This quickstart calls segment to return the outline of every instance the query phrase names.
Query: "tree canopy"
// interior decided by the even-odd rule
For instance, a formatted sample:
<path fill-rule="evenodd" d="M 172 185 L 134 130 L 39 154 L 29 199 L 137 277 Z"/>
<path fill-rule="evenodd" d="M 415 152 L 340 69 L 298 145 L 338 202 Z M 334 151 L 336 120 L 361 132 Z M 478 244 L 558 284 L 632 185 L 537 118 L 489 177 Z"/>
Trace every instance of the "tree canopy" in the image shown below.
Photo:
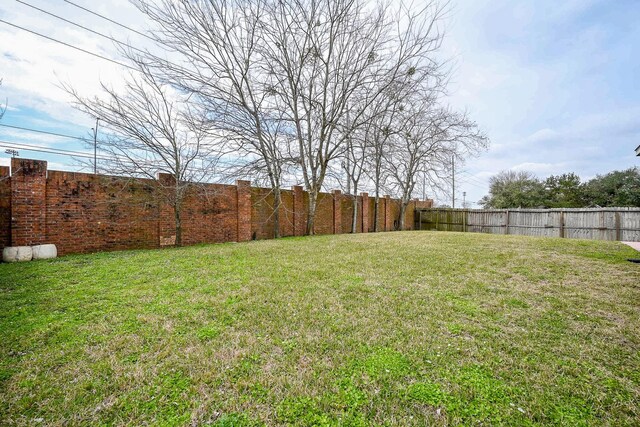
<path fill-rule="evenodd" d="M 640 169 L 636 167 L 625 170 L 619 171 L 613 171 L 603 175 L 599 175 L 583 183 L 578 175 L 574 173 L 567 173 L 556 176 L 552 175 L 543 180 L 538 179 L 533 173 L 524 171 L 502 171 L 490 179 L 490 187 L 489 194 L 483 197 L 480 202 L 483 207 L 500 209 L 513 208 L 569 208 L 592 207 L 640 207 Z"/>

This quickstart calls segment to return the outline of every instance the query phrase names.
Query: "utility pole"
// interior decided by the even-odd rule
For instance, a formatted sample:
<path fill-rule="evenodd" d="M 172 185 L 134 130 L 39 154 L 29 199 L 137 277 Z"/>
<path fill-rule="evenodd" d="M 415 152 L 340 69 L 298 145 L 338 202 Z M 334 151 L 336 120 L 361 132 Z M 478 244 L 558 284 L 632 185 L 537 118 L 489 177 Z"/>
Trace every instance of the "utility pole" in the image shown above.
<path fill-rule="evenodd" d="M 92 129 L 94 132 L 94 174 L 97 174 L 97 143 L 98 123 L 100 119 L 101 118 L 96 118 L 96 124 L 94 128 Z"/>
<path fill-rule="evenodd" d="M 12 158 L 18 157 L 19 155 L 19 151 L 14 149 L 7 149 L 6 148 L 5 153 L 11 155 Z"/>
<path fill-rule="evenodd" d="M 455 156 L 456 155 L 452 156 L 452 208 L 455 208 Z"/>
<path fill-rule="evenodd" d="M 423 173 L 422 192 L 422 200 L 425 201 L 426 199 L 426 173 Z"/>
<path fill-rule="evenodd" d="M 466 207 L 466 192 L 467 191 L 463 192 L 463 203 L 462 208 L 465 209 Z"/>

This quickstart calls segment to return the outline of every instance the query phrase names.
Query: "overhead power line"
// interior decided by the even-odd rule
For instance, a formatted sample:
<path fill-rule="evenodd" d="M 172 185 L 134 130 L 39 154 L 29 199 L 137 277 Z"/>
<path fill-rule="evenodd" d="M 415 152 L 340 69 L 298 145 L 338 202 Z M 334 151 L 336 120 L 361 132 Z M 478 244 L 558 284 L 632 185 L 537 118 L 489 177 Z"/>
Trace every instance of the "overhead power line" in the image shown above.
<path fill-rule="evenodd" d="M 46 39 L 63 45 L 68 47 L 85 53 L 90 55 L 113 63 L 119 65 L 137 72 L 139 71 L 138 69 L 126 64 L 87 50 L 57 39 L 48 36 L 12 23 L 8 22 L 4 20 L 0 19 L 0 23 L 3 23 L 10 26 L 27 32 Z"/>
<path fill-rule="evenodd" d="M 21 0 L 15 0 L 19 3 L 53 17 L 62 21 L 111 41 L 121 46 L 125 47 L 142 54 L 147 55 L 160 61 L 169 64 L 178 69 L 188 74 L 188 70 L 181 66 L 152 54 L 146 50 L 138 48 L 132 45 L 100 32 L 87 27 L 83 25 L 65 18 L 33 5 Z"/>
<path fill-rule="evenodd" d="M 487 186 L 482 186 L 477 184 L 470 181 L 466 181 L 463 179 L 459 181 L 463 184 L 469 185 L 477 188 L 480 189 L 484 190 L 486 187 Z"/>
<path fill-rule="evenodd" d="M 479 184 L 487 186 L 487 182 L 484 182 L 480 180 L 470 173 L 466 171 L 462 171 L 460 172 L 466 175 L 468 175 L 464 178 L 477 182 Z"/>
<path fill-rule="evenodd" d="M 0 140 L 0 148 L 6 148 L 16 150 L 39 152 L 50 154 L 67 156 L 72 157 L 78 157 L 94 159 L 94 155 L 93 153 L 59 149 L 28 144 L 14 143 Z M 129 159 L 116 156 L 104 156 L 98 155 L 96 158 L 100 160 L 124 162 L 133 162 Z M 161 169 L 163 165 L 162 162 L 155 163 L 147 161 L 141 162 L 146 166 Z M 210 169 L 199 167 L 193 167 L 189 170 L 198 171 L 207 171 Z"/>
<path fill-rule="evenodd" d="M 114 20 L 75 3 L 69 0 L 63 0 L 67 3 L 75 7 L 83 10 L 93 15 L 101 18 L 119 26 L 137 34 L 147 38 L 155 42 L 156 40 L 148 35 L 140 31 L 134 29 L 118 22 Z"/>
<path fill-rule="evenodd" d="M 0 123 L 0 126 L 15 129 L 26 131 L 61 137 L 83 141 L 90 142 L 87 138 L 57 133 L 29 128 L 19 126 L 11 125 Z"/>
<path fill-rule="evenodd" d="M 21 0 L 15 0 L 19 3 L 53 17 L 60 20 L 87 31 L 112 41 L 118 44 L 140 52 L 145 53 L 147 52 L 143 50 L 130 45 L 131 44 L 126 43 L 112 37 L 94 30 L 83 25 L 77 23 L 43 9 L 33 5 Z"/>
<path fill-rule="evenodd" d="M 84 157 L 94 159 L 94 152 L 87 152 L 61 149 L 25 143 L 4 141 L 0 140 L 0 147 L 21 150 L 39 152 L 76 157 Z M 101 160 L 114 160 L 118 159 L 123 160 L 127 160 L 123 156 L 109 155 L 111 156 L 98 155 L 97 158 Z M 229 165 L 237 165 L 242 163 L 219 159 L 218 163 Z"/>
<path fill-rule="evenodd" d="M 10 142 L 4 141 L 0 141 L 0 147 L 21 150 L 39 152 L 61 155 L 76 157 L 84 157 L 93 159 L 94 156 L 93 153 L 68 150 L 52 148 L 29 144 L 17 143 Z M 112 158 L 103 156 L 98 156 L 99 159 L 104 160 L 109 160 Z"/>

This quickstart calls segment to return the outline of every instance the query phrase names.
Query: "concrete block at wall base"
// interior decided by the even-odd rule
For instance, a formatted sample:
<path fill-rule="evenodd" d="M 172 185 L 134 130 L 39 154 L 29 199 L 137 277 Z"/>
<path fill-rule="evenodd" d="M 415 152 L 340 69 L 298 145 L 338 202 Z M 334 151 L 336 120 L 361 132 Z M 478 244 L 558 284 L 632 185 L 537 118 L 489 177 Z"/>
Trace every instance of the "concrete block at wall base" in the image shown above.
<path fill-rule="evenodd" d="M 38 245 L 32 246 L 33 258 L 35 260 L 39 259 L 43 259 L 56 258 L 57 256 L 57 247 L 53 244 L 44 244 L 42 245 Z"/>
<path fill-rule="evenodd" d="M 15 247 L 6 247 L 3 249 L 2 258 L 4 262 L 18 262 L 29 261 L 32 259 L 33 253 L 31 246 L 17 246 Z"/>

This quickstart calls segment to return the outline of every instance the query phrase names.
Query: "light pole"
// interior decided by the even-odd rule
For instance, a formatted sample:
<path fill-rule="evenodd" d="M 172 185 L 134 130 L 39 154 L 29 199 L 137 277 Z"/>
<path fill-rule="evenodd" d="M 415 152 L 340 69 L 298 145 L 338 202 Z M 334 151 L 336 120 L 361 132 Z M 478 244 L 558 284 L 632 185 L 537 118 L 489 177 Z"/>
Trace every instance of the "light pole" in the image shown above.
<path fill-rule="evenodd" d="M 100 117 L 96 118 L 96 124 L 94 128 L 92 129 L 94 133 L 94 174 L 97 174 L 97 143 L 98 123 L 100 119 Z"/>

